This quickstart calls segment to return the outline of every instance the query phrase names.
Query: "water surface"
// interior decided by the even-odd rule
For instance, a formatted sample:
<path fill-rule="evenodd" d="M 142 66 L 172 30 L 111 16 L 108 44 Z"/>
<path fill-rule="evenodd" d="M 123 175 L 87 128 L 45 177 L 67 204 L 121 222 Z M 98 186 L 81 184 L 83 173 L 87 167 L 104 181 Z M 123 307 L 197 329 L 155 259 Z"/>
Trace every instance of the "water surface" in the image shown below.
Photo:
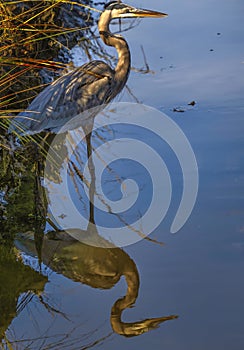
<path fill-rule="evenodd" d="M 244 265 L 244 172 L 243 151 L 244 147 L 243 98 L 244 89 L 243 76 L 244 71 L 243 24 L 244 5 L 242 1 L 183 1 L 152 2 L 150 8 L 169 13 L 168 19 L 144 20 L 135 28 L 125 33 L 131 48 L 133 67 L 140 68 L 145 64 L 139 45 L 143 45 L 147 62 L 153 73 L 143 74 L 133 71 L 127 84 L 139 101 L 163 111 L 179 125 L 188 138 L 195 153 L 199 169 L 199 191 L 195 207 L 188 221 L 178 233 L 172 235 L 169 230 L 178 205 L 182 189 L 181 173 L 173 159 L 167 158 L 173 185 L 172 203 L 165 219 L 149 237 L 165 243 L 164 246 L 144 240 L 123 249 L 99 251 L 79 244 L 79 248 L 66 241 L 58 252 L 52 243 L 47 243 L 43 258 L 42 273 L 32 276 L 30 271 L 38 271 L 39 267 L 33 243 L 19 240 L 16 245 L 29 270 L 22 271 L 23 279 L 30 278 L 30 282 L 18 290 L 15 298 L 18 302 L 18 312 L 9 318 L 3 348 L 7 348 L 6 339 L 11 342 L 14 349 L 81 349 L 85 348 L 120 349 L 207 349 L 244 349 L 244 299 L 243 295 L 244 285 L 243 273 Z M 124 311 L 122 319 L 126 324 L 148 319 L 174 315 L 179 317 L 162 323 L 156 329 L 134 337 L 126 337 L 112 329 L 110 320 L 112 307 L 117 300 L 126 295 L 128 272 L 132 274 L 134 290 L 130 294 L 136 305 Z M 120 101 L 135 101 L 127 91 L 120 96 Z M 150 7 L 146 1 L 135 1 L 134 6 Z M 193 100 L 197 102 L 194 107 L 187 104 Z M 185 112 L 173 112 L 174 108 L 181 109 Z M 59 260 L 52 260 L 55 251 Z M 13 270 L 19 272 L 12 261 Z M 11 289 L 11 283 L 7 282 L 6 287 Z"/>

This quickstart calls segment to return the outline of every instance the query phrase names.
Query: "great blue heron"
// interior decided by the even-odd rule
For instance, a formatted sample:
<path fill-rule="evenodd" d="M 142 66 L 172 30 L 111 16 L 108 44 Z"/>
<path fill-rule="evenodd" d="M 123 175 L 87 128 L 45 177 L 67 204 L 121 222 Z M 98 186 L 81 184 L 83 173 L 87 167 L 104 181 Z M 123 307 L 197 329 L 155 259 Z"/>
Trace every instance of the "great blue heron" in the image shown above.
<path fill-rule="evenodd" d="M 39 94 L 28 107 L 28 111 L 23 112 L 13 119 L 10 131 L 14 130 L 18 133 L 25 132 L 29 134 L 39 133 L 43 131 L 52 132 L 56 132 L 65 124 L 75 116 L 79 115 L 85 111 L 98 107 L 95 111 L 112 100 L 116 95 L 120 93 L 127 81 L 131 66 L 130 51 L 126 40 L 120 35 L 112 34 L 109 29 L 110 20 L 117 19 L 143 17 L 164 17 L 168 14 L 144 9 L 138 9 L 128 5 L 124 4 L 119 1 L 113 1 L 106 4 L 98 22 L 98 27 L 100 35 L 105 44 L 116 48 L 118 55 L 118 62 L 114 69 L 104 62 L 97 60 L 92 61 L 67 73 L 56 80 Z M 91 132 L 95 115 L 94 113 L 89 116 L 89 120 L 81 121 L 81 126 L 84 128 L 87 135 Z"/>

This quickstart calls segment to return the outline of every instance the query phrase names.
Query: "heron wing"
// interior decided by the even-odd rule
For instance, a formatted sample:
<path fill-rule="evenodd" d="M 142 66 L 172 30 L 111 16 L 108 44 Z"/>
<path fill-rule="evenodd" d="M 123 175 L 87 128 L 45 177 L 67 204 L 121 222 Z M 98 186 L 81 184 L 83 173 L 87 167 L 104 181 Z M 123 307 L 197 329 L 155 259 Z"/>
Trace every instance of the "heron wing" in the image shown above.
<path fill-rule="evenodd" d="M 114 71 L 105 63 L 101 61 L 92 61 L 60 77 L 47 87 L 34 99 L 25 112 L 21 112 L 13 121 L 9 131 L 23 132 L 27 132 L 31 134 L 37 133 L 43 131 L 56 131 L 75 116 L 89 109 L 105 104 L 110 101 L 112 97 L 114 78 Z"/>

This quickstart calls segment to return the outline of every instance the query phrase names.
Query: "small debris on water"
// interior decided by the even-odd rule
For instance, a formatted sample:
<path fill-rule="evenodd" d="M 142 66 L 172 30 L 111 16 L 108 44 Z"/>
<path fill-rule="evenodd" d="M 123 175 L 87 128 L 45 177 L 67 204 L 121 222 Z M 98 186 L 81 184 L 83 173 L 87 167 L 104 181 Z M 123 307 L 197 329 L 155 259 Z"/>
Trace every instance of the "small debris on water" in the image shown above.
<path fill-rule="evenodd" d="M 175 107 L 171 110 L 174 112 L 183 113 L 187 111 L 191 110 L 193 109 L 187 106 L 191 106 L 193 107 L 195 106 L 197 102 L 194 100 L 190 101 L 192 102 L 187 103 L 187 105 Z"/>
<path fill-rule="evenodd" d="M 173 112 L 177 112 L 181 113 L 185 112 L 185 109 L 184 109 L 180 107 L 175 107 L 177 108 L 173 108 Z"/>

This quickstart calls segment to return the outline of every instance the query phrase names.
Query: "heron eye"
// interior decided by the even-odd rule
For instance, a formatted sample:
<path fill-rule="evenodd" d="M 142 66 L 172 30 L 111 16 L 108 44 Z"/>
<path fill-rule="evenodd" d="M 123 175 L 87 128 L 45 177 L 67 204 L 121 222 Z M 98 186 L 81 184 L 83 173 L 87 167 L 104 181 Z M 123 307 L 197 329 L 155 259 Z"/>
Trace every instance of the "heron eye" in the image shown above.
<path fill-rule="evenodd" d="M 130 13 L 131 12 L 130 9 L 126 8 L 124 9 L 124 13 Z"/>

